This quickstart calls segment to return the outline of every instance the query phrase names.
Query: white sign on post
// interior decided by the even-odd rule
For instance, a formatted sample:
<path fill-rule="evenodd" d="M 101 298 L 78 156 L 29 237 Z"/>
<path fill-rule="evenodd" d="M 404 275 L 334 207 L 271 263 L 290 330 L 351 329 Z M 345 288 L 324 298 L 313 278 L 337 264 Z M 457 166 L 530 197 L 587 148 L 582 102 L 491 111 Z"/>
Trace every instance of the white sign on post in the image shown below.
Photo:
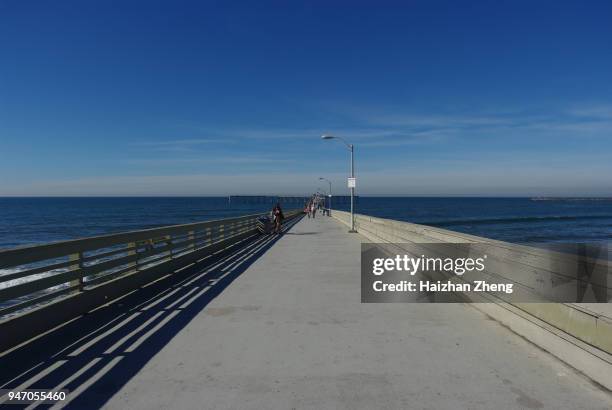
<path fill-rule="evenodd" d="M 356 178 L 352 177 L 349 177 L 348 180 L 348 188 L 355 188 L 356 186 Z"/>

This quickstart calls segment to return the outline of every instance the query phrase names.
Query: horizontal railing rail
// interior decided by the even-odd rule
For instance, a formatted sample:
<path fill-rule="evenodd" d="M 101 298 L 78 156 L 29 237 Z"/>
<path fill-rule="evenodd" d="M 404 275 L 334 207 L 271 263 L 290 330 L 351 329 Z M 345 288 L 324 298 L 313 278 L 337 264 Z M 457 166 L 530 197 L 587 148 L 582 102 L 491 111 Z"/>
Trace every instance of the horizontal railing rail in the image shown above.
<path fill-rule="evenodd" d="M 174 260 L 197 251 L 215 248 L 216 244 L 229 243 L 247 234 L 256 232 L 258 218 L 267 214 L 255 214 L 240 217 L 134 231 L 4 250 L 0 250 L 0 268 L 8 273 L 0 274 L 0 318 L 12 313 L 43 304 L 61 296 L 77 292 L 85 292 L 89 289 L 122 276 L 141 272 L 165 262 Z M 290 211 L 285 214 L 290 218 L 297 215 L 301 211 Z"/>

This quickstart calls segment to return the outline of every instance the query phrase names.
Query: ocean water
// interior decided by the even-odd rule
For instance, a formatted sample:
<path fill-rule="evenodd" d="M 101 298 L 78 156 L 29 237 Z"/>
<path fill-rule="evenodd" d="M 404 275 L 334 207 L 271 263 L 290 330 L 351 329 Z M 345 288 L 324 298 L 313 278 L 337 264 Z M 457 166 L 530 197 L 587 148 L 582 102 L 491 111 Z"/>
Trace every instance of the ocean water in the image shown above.
<path fill-rule="evenodd" d="M 612 200 L 533 200 L 529 198 L 422 198 L 400 197 L 360 197 L 356 206 L 357 212 L 374 216 L 431 225 L 485 237 L 518 243 L 596 242 L 608 242 L 612 237 Z M 268 203 L 251 204 L 239 203 L 230 204 L 226 197 L 158 198 L 0 198 L 0 248 L 5 248 L 79 238 L 111 233 L 230 217 L 268 211 L 272 205 Z M 338 209 L 348 209 L 348 204 L 332 206 Z M 285 208 L 297 207 L 288 203 Z"/>
<path fill-rule="evenodd" d="M 480 236 L 518 243 L 546 244 L 580 242 L 607 243 L 612 237 L 612 200 L 533 200 L 529 198 L 437 198 L 360 197 L 355 210 L 363 214 L 435 226 Z M 230 203 L 226 197 L 158 198 L 0 198 L 0 249 L 127 231 L 231 217 L 269 211 L 272 205 L 271 200 L 265 203 Z M 13 286 L 23 282 L 62 272 L 65 268 L 0 283 L 0 288 Z M 25 267 L 18 267 L 13 269 L 0 269 L 0 276 L 20 271 Z M 332 208 L 348 210 L 348 204 L 335 204 Z M 296 208 L 299 204 L 285 204 L 284 209 Z"/>
<path fill-rule="evenodd" d="M 265 203 L 236 203 L 230 204 L 227 197 L 210 197 L 176 198 L 159 197 L 153 198 L 133 197 L 131 198 L 0 198 L 0 249 L 4 249 L 107 234 L 171 225 L 234 217 L 270 211 L 273 205 L 273 198 L 269 198 Z M 1 282 L 0 289 L 63 272 L 69 269 L 62 268 L 47 272 Z M 41 264 L 36 264 L 0 270 L 0 276 L 20 272 L 27 268 L 35 268 Z M 296 208 L 299 204 L 287 203 L 283 209 Z M 50 290 L 60 290 L 65 285 L 57 285 Z M 0 308 L 7 305 L 0 303 Z"/>
<path fill-rule="evenodd" d="M 142 197 L 122 198 L 90 198 L 0 198 L 0 249 L 108 234 L 171 225 L 234 217 L 269 211 L 273 204 L 269 203 L 253 204 L 229 204 L 227 197 L 164 197 L 146 198 Z"/>
<path fill-rule="evenodd" d="M 459 198 L 361 197 L 356 207 L 356 212 L 378 217 L 429 225 L 479 236 L 516 243 L 561 243 L 584 242 L 608 242 L 612 237 L 612 199 L 564 199 L 536 200 L 529 198 Z M 334 208 L 348 210 L 348 206 L 342 205 Z"/>

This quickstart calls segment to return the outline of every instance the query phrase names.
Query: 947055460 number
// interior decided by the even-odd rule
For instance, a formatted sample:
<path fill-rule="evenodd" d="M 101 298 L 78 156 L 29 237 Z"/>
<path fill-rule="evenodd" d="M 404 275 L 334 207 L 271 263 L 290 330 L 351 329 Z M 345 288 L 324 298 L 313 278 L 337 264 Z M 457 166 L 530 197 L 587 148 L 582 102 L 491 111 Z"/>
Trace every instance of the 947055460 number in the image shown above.
<path fill-rule="evenodd" d="M 14 390 L 8 389 L 0 389 L 0 405 L 5 404 L 15 404 L 48 403 L 50 404 L 66 400 L 69 394 L 68 390 L 57 390 L 35 389 Z"/>

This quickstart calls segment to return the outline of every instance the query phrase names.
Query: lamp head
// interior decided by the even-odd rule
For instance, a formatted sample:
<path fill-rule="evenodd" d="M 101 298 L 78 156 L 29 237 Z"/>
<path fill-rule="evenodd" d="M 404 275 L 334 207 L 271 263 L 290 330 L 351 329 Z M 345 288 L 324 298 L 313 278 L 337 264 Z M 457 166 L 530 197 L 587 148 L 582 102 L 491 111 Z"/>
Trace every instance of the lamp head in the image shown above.
<path fill-rule="evenodd" d="M 325 140 L 330 139 L 336 138 L 334 136 L 325 134 L 320 137 Z"/>

